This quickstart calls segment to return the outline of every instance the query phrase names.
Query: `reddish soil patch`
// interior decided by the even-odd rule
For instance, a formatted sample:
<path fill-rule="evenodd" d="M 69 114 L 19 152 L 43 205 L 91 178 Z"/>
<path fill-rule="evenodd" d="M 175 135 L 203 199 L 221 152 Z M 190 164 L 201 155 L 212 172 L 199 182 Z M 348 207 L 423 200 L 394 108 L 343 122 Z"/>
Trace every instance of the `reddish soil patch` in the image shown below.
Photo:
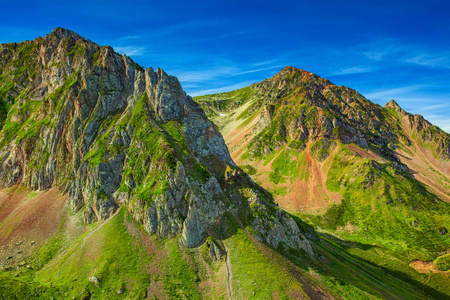
<path fill-rule="evenodd" d="M 340 204 L 342 197 L 339 193 L 331 192 L 326 188 L 327 175 L 328 169 L 324 167 L 325 163 L 319 163 L 310 153 L 309 147 L 307 147 L 304 160 L 304 164 L 301 168 L 300 172 L 309 172 L 309 177 L 301 180 L 298 178 L 290 178 L 283 184 L 275 185 L 268 180 L 268 173 L 271 172 L 271 162 L 264 166 L 259 165 L 254 167 L 262 173 L 258 178 L 264 188 L 271 190 L 276 187 L 285 189 L 287 195 L 276 195 L 276 202 L 284 209 L 290 212 L 321 213 L 333 203 Z M 336 151 L 335 150 L 328 160 L 333 160 Z"/>
<path fill-rule="evenodd" d="M 54 234 L 57 230 L 63 216 L 66 196 L 62 196 L 57 188 L 53 188 L 49 190 L 40 192 L 33 197 L 30 197 L 28 191 L 21 190 L 17 190 L 9 194 L 4 191 L 0 192 L 0 246 L 21 240 L 26 241 L 34 241 L 37 243 L 43 242 Z"/>
<path fill-rule="evenodd" d="M 278 157 L 276 156 L 268 163 L 264 166 L 264 161 L 240 160 L 240 152 L 245 148 L 245 144 L 248 140 L 248 136 L 240 134 L 240 139 L 234 139 L 233 143 L 245 137 L 244 145 L 234 146 L 234 150 L 231 154 L 233 159 L 238 165 L 245 164 L 250 164 L 259 172 L 251 177 L 264 188 L 270 191 L 281 188 L 286 191 L 286 195 L 275 195 L 276 202 L 284 209 L 290 212 L 321 213 L 333 203 L 339 204 L 343 197 L 338 193 L 330 192 L 326 186 L 328 168 L 326 168 L 324 162 L 320 163 L 310 154 L 309 143 L 306 152 L 303 165 L 300 172 L 309 172 L 309 177 L 306 179 L 292 178 L 288 178 L 285 183 L 276 185 L 269 180 L 269 175 L 272 170 L 272 163 Z M 361 150 L 361 154 L 371 157 L 375 157 L 375 155 Z M 337 147 L 327 161 L 333 160 L 337 150 Z M 229 143 L 232 135 L 236 134 L 233 130 L 226 141 Z M 292 162 L 297 164 L 297 161 Z"/>
<path fill-rule="evenodd" d="M 409 263 L 410 266 L 420 273 L 428 273 L 432 271 L 433 271 L 433 261 L 428 261 L 414 260 Z"/>
<path fill-rule="evenodd" d="M 347 144 L 346 147 L 356 155 L 358 155 L 362 157 L 362 158 L 374 160 L 380 162 L 386 161 L 382 157 L 375 153 L 370 150 L 365 150 L 353 144 Z"/>
<path fill-rule="evenodd" d="M 409 266 L 413 268 L 420 273 L 438 273 L 442 274 L 447 277 L 449 276 L 449 272 L 441 271 L 436 269 L 433 264 L 433 261 L 429 260 L 427 261 L 417 260 L 414 260 L 409 263 Z"/>
<path fill-rule="evenodd" d="M 434 193 L 441 199 L 450 203 L 450 162 L 441 160 L 434 157 L 430 150 L 423 146 L 417 143 L 413 136 L 411 129 L 411 124 L 404 118 L 402 122 L 403 131 L 407 134 L 412 144 L 408 145 L 402 142 L 402 147 L 408 150 L 405 151 L 398 147 L 395 152 L 398 159 L 407 166 L 416 179 L 428 186 L 431 190 Z"/>
<path fill-rule="evenodd" d="M 15 266 L 24 261 L 41 245 L 55 234 L 64 217 L 66 197 L 62 196 L 56 187 L 50 190 L 37 193 L 31 193 L 23 188 L 17 188 L 12 191 L 4 190 L 0 192 L 0 268 Z"/>

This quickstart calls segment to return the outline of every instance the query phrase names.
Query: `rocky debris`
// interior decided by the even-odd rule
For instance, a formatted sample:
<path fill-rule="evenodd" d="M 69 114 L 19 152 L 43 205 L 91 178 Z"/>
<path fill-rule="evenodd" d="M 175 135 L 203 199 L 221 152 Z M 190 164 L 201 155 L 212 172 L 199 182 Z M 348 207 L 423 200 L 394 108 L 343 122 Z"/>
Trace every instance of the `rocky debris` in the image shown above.
<path fill-rule="evenodd" d="M 92 276 L 90 277 L 89 278 L 89 282 L 90 282 L 97 285 L 98 283 L 99 285 L 100 281 L 96 276 Z"/>
<path fill-rule="evenodd" d="M 124 293 L 124 289 L 118 289 L 116 292 L 117 295 L 122 295 Z"/>

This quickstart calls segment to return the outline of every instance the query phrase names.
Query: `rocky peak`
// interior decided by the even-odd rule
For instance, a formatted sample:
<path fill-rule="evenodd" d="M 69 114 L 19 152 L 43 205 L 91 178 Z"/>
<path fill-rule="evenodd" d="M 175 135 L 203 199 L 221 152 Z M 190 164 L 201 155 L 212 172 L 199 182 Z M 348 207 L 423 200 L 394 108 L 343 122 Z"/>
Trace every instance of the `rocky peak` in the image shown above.
<path fill-rule="evenodd" d="M 392 99 L 392 100 L 385 104 L 384 108 L 390 109 L 389 108 L 393 109 L 402 116 L 405 116 L 407 113 L 400 107 L 396 101 Z"/>
<path fill-rule="evenodd" d="M 84 40 L 86 40 L 78 34 L 72 31 L 61 27 L 58 27 L 54 29 L 53 30 L 49 35 L 46 36 L 54 36 L 59 39 L 61 40 L 64 38 L 71 38 L 77 40 L 81 39 Z"/>
<path fill-rule="evenodd" d="M 1 107 L 6 108 L 6 115 L 0 115 L 0 121 L 6 123 L 0 133 L 0 188 L 23 185 L 33 190 L 44 190 L 56 186 L 68 194 L 68 204 L 74 211 L 83 210 L 84 219 L 87 223 L 110 217 L 122 205 L 126 205 L 137 221 L 141 222 L 148 231 L 165 237 L 181 234 L 189 247 L 199 246 L 208 236 L 218 230 L 224 217 L 246 211 L 250 200 L 255 203 L 251 208 L 259 217 L 247 224 L 255 229 L 257 238 L 275 247 L 281 243 L 312 253 L 311 246 L 292 219 L 273 204 L 273 199 L 234 164 L 222 136 L 197 103 L 184 92 L 177 78 L 166 74 L 163 70 L 150 68 L 144 69 L 125 56 L 121 56 L 110 47 L 100 46 L 69 30 L 57 27 L 51 34 L 28 43 L 7 46 L 8 59 L 0 61 L 0 92 L 8 96 L 8 106 L 0 96 Z"/>

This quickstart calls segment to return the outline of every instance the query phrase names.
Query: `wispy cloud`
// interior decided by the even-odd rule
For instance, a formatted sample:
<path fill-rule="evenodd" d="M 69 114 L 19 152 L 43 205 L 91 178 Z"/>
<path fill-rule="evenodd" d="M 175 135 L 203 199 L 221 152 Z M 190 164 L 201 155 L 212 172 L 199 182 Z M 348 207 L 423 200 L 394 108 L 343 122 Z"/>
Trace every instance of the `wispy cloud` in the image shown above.
<path fill-rule="evenodd" d="M 125 41 L 139 39 L 144 38 L 144 36 L 138 35 L 127 35 L 129 36 L 125 36 L 118 39 L 118 40 Z"/>
<path fill-rule="evenodd" d="M 376 90 L 365 94 L 365 97 L 370 100 L 374 101 L 379 102 L 387 101 L 391 99 L 405 98 L 406 95 L 411 95 L 411 93 L 415 92 L 427 86 L 421 85 L 411 85 L 407 86 L 399 87 L 388 89 Z"/>
<path fill-rule="evenodd" d="M 385 39 L 378 39 L 367 44 L 359 45 L 355 48 L 357 52 L 361 53 L 367 58 L 378 62 L 387 61 L 393 61 L 412 64 L 434 68 L 450 68 L 450 52 L 441 52 L 427 48 L 417 44 L 402 43 L 400 40 L 387 38 Z"/>
<path fill-rule="evenodd" d="M 441 56 L 439 55 L 432 55 L 425 53 L 421 53 L 412 57 L 406 58 L 403 60 L 406 62 L 424 66 L 431 67 L 450 68 L 450 52 L 449 54 L 445 54 Z"/>
<path fill-rule="evenodd" d="M 358 74 L 370 72 L 374 69 L 371 67 L 356 66 L 354 67 L 350 67 L 341 69 L 333 72 L 328 75 L 331 76 L 336 76 L 345 75 Z"/>
<path fill-rule="evenodd" d="M 118 46 L 114 47 L 113 47 L 117 53 L 125 54 L 128 56 L 138 56 L 146 54 L 146 47 L 134 46 L 127 46 L 123 47 Z"/>
<path fill-rule="evenodd" d="M 254 73 L 264 71 L 275 69 L 281 68 L 285 66 L 283 65 L 279 65 L 277 66 L 273 66 L 265 68 L 254 69 L 245 71 L 238 72 L 230 75 L 231 76 L 236 76 L 246 74 Z"/>
<path fill-rule="evenodd" d="M 423 114 L 424 118 L 429 121 L 433 124 L 440 127 L 440 128 L 448 133 L 450 133 L 450 120 L 448 117 L 441 114 Z"/>
<path fill-rule="evenodd" d="M 425 84 L 423 85 L 413 85 L 381 90 L 376 90 L 365 94 L 366 98 L 379 104 L 383 105 L 393 98 L 406 112 L 423 115 L 425 119 L 438 126 L 446 132 L 450 132 L 450 120 L 448 117 L 448 113 L 450 110 L 450 103 L 447 95 L 430 94 L 429 89 L 433 87 Z"/>

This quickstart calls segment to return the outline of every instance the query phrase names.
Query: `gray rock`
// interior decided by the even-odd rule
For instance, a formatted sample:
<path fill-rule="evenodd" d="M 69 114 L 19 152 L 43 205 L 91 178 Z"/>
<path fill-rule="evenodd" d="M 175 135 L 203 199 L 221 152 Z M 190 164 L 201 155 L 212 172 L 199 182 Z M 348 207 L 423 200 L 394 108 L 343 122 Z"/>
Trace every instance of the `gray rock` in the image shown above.
<path fill-rule="evenodd" d="M 99 285 L 100 281 L 96 276 L 92 276 L 90 277 L 89 278 L 89 282 L 90 282 L 97 285 L 98 283 Z"/>
<path fill-rule="evenodd" d="M 118 289 L 116 292 L 117 295 L 120 295 L 124 293 L 124 290 L 122 289 Z"/>

